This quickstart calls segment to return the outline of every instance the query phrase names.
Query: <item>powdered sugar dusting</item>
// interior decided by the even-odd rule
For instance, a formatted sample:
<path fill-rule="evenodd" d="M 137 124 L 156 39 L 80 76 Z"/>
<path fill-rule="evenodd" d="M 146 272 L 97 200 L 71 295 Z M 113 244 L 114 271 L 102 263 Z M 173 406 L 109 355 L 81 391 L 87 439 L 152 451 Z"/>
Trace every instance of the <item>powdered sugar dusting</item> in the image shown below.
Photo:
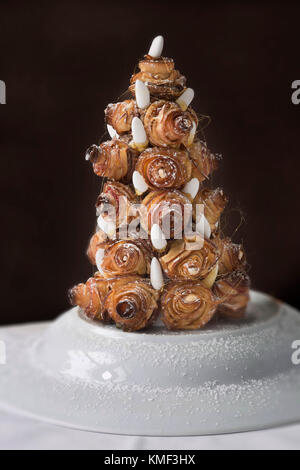
<path fill-rule="evenodd" d="M 30 327 L 30 334 L 22 335 L 8 329 L 1 336 L 7 343 L 9 366 L 2 369 L 0 376 L 0 400 L 52 421 L 86 429 L 120 433 L 169 435 L 214 433 L 250 429 L 291 421 L 300 417 L 299 389 L 300 385 L 300 368 L 292 367 L 290 343 L 300 331 L 300 317 L 287 307 L 281 306 L 257 294 L 253 298 L 245 325 L 225 323 L 212 324 L 203 331 L 187 333 L 170 333 L 160 327 L 143 334 L 127 334 L 109 327 L 98 327 L 81 319 L 74 309 L 47 328 L 41 326 L 36 328 Z"/>

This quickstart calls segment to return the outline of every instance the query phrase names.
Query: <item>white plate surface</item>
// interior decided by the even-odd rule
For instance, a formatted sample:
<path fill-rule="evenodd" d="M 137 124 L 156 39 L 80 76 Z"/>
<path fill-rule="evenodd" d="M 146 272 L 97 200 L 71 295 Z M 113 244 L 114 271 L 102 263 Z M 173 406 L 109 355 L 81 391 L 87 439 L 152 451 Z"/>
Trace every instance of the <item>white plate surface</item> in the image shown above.
<path fill-rule="evenodd" d="M 7 364 L 0 367 L 0 406 L 56 424 L 89 431 L 141 435 L 189 435 L 216 434 L 260 429 L 300 421 L 300 367 L 292 363 L 292 343 L 300 338 L 300 315 L 296 310 L 264 294 L 252 292 L 246 320 L 235 322 L 211 322 L 204 330 L 187 332 L 168 332 L 160 325 L 145 333 L 125 333 L 112 326 L 101 326 L 82 319 L 76 307 L 59 317 L 55 322 L 0 329 L 0 339 L 7 344 Z"/>

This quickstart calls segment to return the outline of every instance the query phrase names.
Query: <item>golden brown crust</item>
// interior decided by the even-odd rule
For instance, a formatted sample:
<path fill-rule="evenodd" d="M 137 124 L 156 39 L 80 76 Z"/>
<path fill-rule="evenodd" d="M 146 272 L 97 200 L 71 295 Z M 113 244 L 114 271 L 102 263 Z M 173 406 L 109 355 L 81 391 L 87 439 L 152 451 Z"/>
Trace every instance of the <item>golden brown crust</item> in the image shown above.
<path fill-rule="evenodd" d="M 116 228 L 119 228 L 130 223 L 134 219 L 136 218 L 132 210 L 134 204 L 138 203 L 138 199 L 133 191 L 130 187 L 119 182 L 107 181 L 104 185 L 102 192 L 98 197 L 96 202 L 97 216 L 101 215 L 105 221 L 112 221 L 116 224 Z"/>
<path fill-rule="evenodd" d="M 105 301 L 105 307 L 109 315 L 116 324 L 119 327 L 126 331 L 135 331 L 143 329 L 150 326 L 156 318 L 158 306 L 157 302 L 158 300 L 159 294 L 153 289 L 148 281 L 143 279 L 129 280 L 126 278 L 115 283 L 113 291 L 110 292 Z"/>
<path fill-rule="evenodd" d="M 176 240 L 171 243 L 169 251 L 165 255 L 160 258 L 161 265 L 165 273 L 170 279 L 177 280 L 199 280 L 205 278 L 210 273 L 217 263 L 219 256 L 219 252 L 217 246 L 209 240 L 202 240 L 201 249 L 189 250 L 186 249 L 186 245 L 184 240 Z"/>
<path fill-rule="evenodd" d="M 177 330 L 182 329 L 186 330 L 191 329 L 199 329 L 209 322 L 215 313 L 217 304 L 211 290 L 203 286 L 198 282 L 188 281 L 190 282 L 172 282 L 164 289 L 161 301 L 162 311 L 162 319 L 167 328 Z"/>
<path fill-rule="evenodd" d="M 105 311 L 104 305 L 104 301 L 111 287 L 111 283 L 107 280 L 103 278 L 97 273 L 84 284 L 82 283 L 75 286 L 69 290 L 69 300 L 71 305 L 80 307 L 86 316 L 92 319 L 107 322 L 108 318 Z"/>
<path fill-rule="evenodd" d="M 193 164 L 192 172 L 192 176 L 198 178 L 200 182 L 206 180 L 212 172 L 216 170 L 218 166 L 218 159 L 208 148 L 205 142 L 199 140 L 195 140 L 193 144 L 189 148 L 189 154 Z"/>
<path fill-rule="evenodd" d="M 133 117 L 138 116 L 138 113 L 135 101 L 133 100 L 124 100 L 126 101 L 116 103 L 112 103 L 108 105 L 105 111 L 106 120 L 107 124 L 111 125 L 116 131 L 120 135 L 131 131 L 131 125 Z"/>
<path fill-rule="evenodd" d="M 101 266 L 102 275 L 106 278 L 111 278 L 126 275 L 143 275 L 149 273 L 152 254 L 148 249 L 147 245 L 141 240 L 118 240 L 120 241 L 109 242 L 105 247 L 104 255 Z"/>
<path fill-rule="evenodd" d="M 222 239 L 217 237 L 215 241 L 218 245 L 221 254 L 219 264 L 219 275 L 230 273 L 234 271 L 245 271 L 246 267 L 246 258 L 244 250 L 241 244 L 237 244 L 233 243 L 229 237 Z"/>
<path fill-rule="evenodd" d="M 144 178 L 150 189 L 173 188 L 180 188 L 191 179 L 192 165 L 187 152 L 184 150 L 175 150 L 159 147 L 155 147 L 146 149 L 139 157 L 136 165 L 136 169 Z"/>
<path fill-rule="evenodd" d="M 107 242 L 108 238 L 106 234 L 101 230 L 99 230 L 91 237 L 87 253 L 87 255 L 92 265 L 96 265 L 96 254 L 98 250 L 104 247 Z"/>
<path fill-rule="evenodd" d="M 160 100 L 151 104 L 147 110 L 144 117 L 144 126 L 150 141 L 153 146 L 178 148 L 183 144 L 186 148 L 190 145 L 193 139 L 192 136 L 195 131 L 194 127 L 198 125 L 198 120 L 194 111 L 190 107 L 184 112 L 177 103 Z"/>
<path fill-rule="evenodd" d="M 131 179 L 137 157 L 138 154 L 124 142 L 119 139 L 114 139 L 109 141 L 103 142 L 100 146 L 94 145 L 89 148 L 87 152 L 93 165 L 94 172 L 97 176 L 104 177 L 117 181 L 129 182 Z"/>
<path fill-rule="evenodd" d="M 227 204 L 228 200 L 221 188 L 217 188 L 212 190 L 203 188 L 204 189 L 200 189 L 193 202 L 195 209 L 197 205 L 203 205 L 203 213 L 207 220 L 210 225 L 212 231 L 216 230 L 219 219 Z"/>
<path fill-rule="evenodd" d="M 219 303 L 218 312 L 221 316 L 238 319 L 244 317 L 249 300 L 250 279 L 243 271 L 235 271 L 230 273 L 229 273 L 222 276 L 216 281 L 213 287 L 213 291 Z"/>
<path fill-rule="evenodd" d="M 131 77 L 131 84 L 129 88 L 132 94 L 135 95 L 135 83 L 137 79 L 147 83 L 147 86 L 151 94 L 157 98 L 162 99 L 176 99 L 184 90 L 186 79 L 179 71 L 174 69 L 174 61 L 168 58 L 162 57 L 155 59 L 147 55 L 144 59 L 139 62 L 140 71 Z"/>
<path fill-rule="evenodd" d="M 139 62 L 139 67 L 142 72 L 150 74 L 158 80 L 159 78 L 162 80 L 170 80 L 170 75 L 175 69 L 175 65 L 173 59 L 164 57 L 154 58 L 150 56 L 147 56 Z"/>
<path fill-rule="evenodd" d="M 177 190 L 160 190 L 150 192 L 144 199 L 142 202 L 145 207 L 145 210 L 141 217 L 141 222 L 144 229 L 150 233 L 152 225 L 158 224 L 165 234 L 166 238 L 180 238 L 185 226 L 190 222 L 192 215 L 192 206 L 190 198 L 185 194 Z"/>

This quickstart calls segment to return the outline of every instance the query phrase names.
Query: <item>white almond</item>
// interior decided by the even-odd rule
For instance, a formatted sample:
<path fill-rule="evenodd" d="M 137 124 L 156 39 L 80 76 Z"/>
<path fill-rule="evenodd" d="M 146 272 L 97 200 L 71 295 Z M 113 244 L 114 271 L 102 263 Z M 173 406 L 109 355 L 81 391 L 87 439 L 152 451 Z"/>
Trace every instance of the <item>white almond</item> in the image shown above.
<path fill-rule="evenodd" d="M 132 180 L 137 195 L 141 195 L 148 190 L 148 186 L 143 177 L 138 171 L 134 171 L 133 173 Z"/>
<path fill-rule="evenodd" d="M 210 225 L 207 220 L 203 213 L 202 215 L 201 213 L 200 218 L 197 222 L 196 227 L 196 231 L 201 234 L 204 238 L 209 239 L 211 236 L 211 229 Z"/>
<path fill-rule="evenodd" d="M 163 287 L 164 283 L 163 275 L 162 270 L 160 263 L 157 258 L 153 258 L 151 262 L 150 280 L 152 285 L 155 290 L 159 290 Z"/>
<path fill-rule="evenodd" d="M 184 303 L 192 303 L 196 301 L 197 301 L 198 298 L 197 295 L 193 294 L 189 294 L 185 296 L 184 296 L 182 300 L 183 300 Z"/>
<path fill-rule="evenodd" d="M 190 195 L 192 199 L 194 199 L 198 192 L 200 184 L 198 179 L 197 178 L 193 178 L 184 186 L 183 191 L 185 193 Z"/>
<path fill-rule="evenodd" d="M 107 126 L 107 130 L 109 134 L 112 139 L 114 138 L 118 138 L 119 136 L 115 129 L 113 128 L 114 127 L 108 124 Z"/>
<path fill-rule="evenodd" d="M 212 287 L 215 281 L 218 274 L 218 270 L 219 268 L 217 263 L 216 265 L 210 272 L 207 276 L 207 277 L 202 280 L 201 282 L 205 287 L 210 288 Z"/>
<path fill-rule="evenodd" d="M 145 131 L 144 126 L 142 122 L 138 117 L 134 117 L 132 121 L 132 132 L 133 142 L 137 150 L 141 151 L 145 149 L 147 147 L 148 143 L 147 135 Z"/>
<path fill-rule="evenodd" d="M 105 249 L 98 249 L 96 253 L 95 258 L 96 264 L 98 271 L 102 272 L 102 263 L 104 256 Z"/>
<path fill-rule="evenodd" d="M 184 112 L 188 107 L 192 101 L 194 97 L 194 90 L 191 88 L 187 88 L 179 97 L 176 101 L 179 105 Z"/>
<path fill-rule="evenodd" d="M 197 125 L 195 121 L 194 120 L 188 139 L 187 147 L 188 145 L 188 147 L 192 145 L 194 140 L 197 128 Z"/>
<path fill-rule="evenodd" d="M 136 80 L 135 87 L 135 93 L 137 105 L 139 108 L 143 109 L 149 106 L 150 102 L 150 93 L 148 87 L 140 80 Z"/>
<path fill-rule="evenodd" d="M 155 37 L 152 42 L 151 46 L 149 50 L 148 55 L 154 58 L 157 58 L 161 56 L 163 49 L 164 43 L 164 39 L 162 35 Z"/>
<path fill-rule="evenodd" d="M 97 220 L 98 226 L 103 232 L 107 234 L 109 238 L 114 238 L 116 230 L 116 226 L 114 222 L 110 221 L 107 221 L 100 215 Z"/>
<path fill-rule="evenodd" d="M 166 238 L 165 237 L 162 231 L 159 226 L 160 225 L 154 224 L 151 229 L 151 240 L 152 244 L 156 250 L 160 251 L 164 250 L 167 244 Z"/>

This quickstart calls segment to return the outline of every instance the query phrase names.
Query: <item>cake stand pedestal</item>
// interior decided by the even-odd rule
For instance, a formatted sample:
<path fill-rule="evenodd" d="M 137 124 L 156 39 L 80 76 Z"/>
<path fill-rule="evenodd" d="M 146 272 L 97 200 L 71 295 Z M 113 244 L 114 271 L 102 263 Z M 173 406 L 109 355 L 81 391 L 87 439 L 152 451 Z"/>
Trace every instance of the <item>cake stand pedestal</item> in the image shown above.
<path fill-rule="evenodd" d="M 59 425 L 90 431 L 121 434 L 173 436 L 216 434 L 260 429 L 300 421 L 300 366 L 294 365 L 292 359 L 294 341 L 300 340 L 300 314 L 292 308 L 264 294 L 252 291 L 246 319 L 236 322 L 214 321 L 201 331 L 171 332 L 159 325 L 146 332 L 125 333 L 112 326 L 102 326 L 83 319 L 76 307 L 61 316 L 54 322 L 0 329 L 0 340 L 6 343 L 7 364 L 0 367 L 0 405 L 4 408 Z"/>

